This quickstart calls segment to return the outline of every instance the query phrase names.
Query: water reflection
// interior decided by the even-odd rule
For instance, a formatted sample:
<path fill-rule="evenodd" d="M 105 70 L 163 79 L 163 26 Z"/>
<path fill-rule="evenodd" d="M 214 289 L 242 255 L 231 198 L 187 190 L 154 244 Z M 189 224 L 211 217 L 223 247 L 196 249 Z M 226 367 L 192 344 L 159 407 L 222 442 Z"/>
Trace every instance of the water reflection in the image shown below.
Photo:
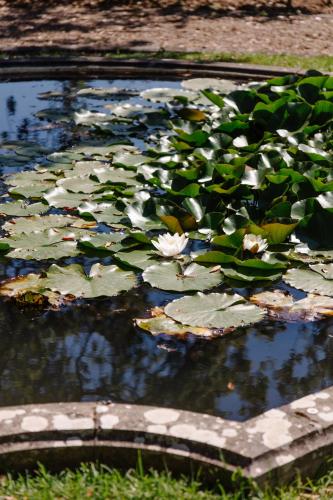
<path fill-rule="evenodd" d="M 50 312 L 40 315 L 31 312 L 18 310 L 14 305 L 4 301 L 0 302 L 0 326 L 2 339 L 0 353 L 0 405 L 65 401 L 109 400 L 123 402 L 169 406 L 220 415 L 229 418 L 244 420 L 261 412 L 333 384 L 332 342 L 333 332 L 333 320 L 314 323 L 287 324 L 280 322 L 265 322 L 211 342 L 190 338 L 185 341 L 160 337 L 155 338 L 134 328 L 133 318 L 143 316 L 149 307 L 164 304 L 176 295 L 142 287 L 114 299 L 96 301 L 75 306 L 60 312 Z M 53 149 L 67 145 L 74 137 L 65 124 L 55 127 L 50 123 L 34 118 L 32 114 L 47 107 L 62 108 L 69 114 L 78 108 L 101 109 L 105 103 L 80 99 L 73 97 L 81 82 L 26 82 L 0 85 L 1 109 L 5 111 L 0 124 L 1 137 L 11 140 L 33 140 Z M 0 279 L 42 270 L 48 267 L 49 263 L 0 258 Z M 156 82 L 116 82 L 94 81 L 87 84 L 97 86 L 120 86 L 140 89 L 156 86 Z M 38 100 L 38 93 L 55 89 L 61 96 L 49 102 Z M 177 82 L 158 82 L 158 86 L 179 86 Z M 80 258 L 76 261 L 91 265 L 95 259 Z M 72 259 L 64 259 L 61 264 L 69 264 Z M 137 102 L 134 96 L 130 102 Z"/>
<path fill-rule="evenodd" d="M 2 334 L 2 347 L 0 355 L 0 405 L 49 402 L 61 400 L 68 401 L 110 400 L 114 401 L 169 406 L 221 415 L 227 418 L 243 420 L 270 408 L 274 407 L 333 384 L 332 343 L 333 321 L 303 324 L 263 323 L 260 328 L 247 328 L 237 334 L 210 342 L 191 338 L 185 341 L 156 338 L 134 329 L 132 319 L 143 314 L 147 307 L 148 290 L 142 287 L 116 299 L 96 301 L 63 311 L 32 316 L 5 302 L 0 310 L 0 326 Z"/>

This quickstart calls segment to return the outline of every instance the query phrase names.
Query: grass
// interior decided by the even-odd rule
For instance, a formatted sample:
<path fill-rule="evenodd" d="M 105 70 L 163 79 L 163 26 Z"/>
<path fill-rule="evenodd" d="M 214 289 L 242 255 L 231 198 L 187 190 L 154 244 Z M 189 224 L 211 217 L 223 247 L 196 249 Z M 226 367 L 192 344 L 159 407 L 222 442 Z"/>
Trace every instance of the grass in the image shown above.
<path fill-rule="evenodd" d="M 202 485 L 199 480 L 182 477 L 178 479 L 173 478 L 168 472 L 158 473 L 154 471 L 145 472 L 140 468 L 123 473 L 105 466 L 93 464 L 84 464 L 76 471 L 66 470 L 58 474 L 51 474 L 41 465 L 35 475 L 21 475 L 17 477 L 7 475 L 0 477 L 0 499 L 14 500 L 18 499 L 37 500 L 65 499 L 72 500 L 92 499 L 101 500 L 112 499 L 121 500 L 133 499 L 184 500 L 242 500 L 248 498 L 252 500 L 303 500 L 310 499 L 331 500 L 333 496 L 333 469 L 324 476 L 314 482 L 307 481 L 303 484 L 298 478 L 293 485 L 279 489 L 260 490 L 256 485 L 241 481 L 233 493 L 228 492 L 218 483 L 211 489 Z"/>
<path fill-rule="evenodd" d="M 51 49 L 42 49 L 39 51 L 29 52 L 14 55 L 0 52 L 0 59 L 5 59 L 26 56 L 36 57 L 41 56 L 47 57 L 86 56 L 105 56 L 112 59 L 122 59 L 126 58 L 133 59 L 169 59 L 184 60 L 198 62 L 228 62 L 250 64 L 256 64 L 266 66 L 282 66 L 297 69 L 314 69 L 325 72 L 333 72 L 333 56 L 324 56 L 320 55 L 314 56 L 302 56 L 290 54 L 281 54 L 249 53 L 199 52 L 182 52 L 160 51 L 156 52 L 142 51 L 131 51 L 121 50 L 113 52 L 97 52 L 86 53 L 78 51 L 71 51 Z"/>
<path fill-rule="evenodd" d="M 227 62 L 273 66 L 282 66 L 301 69 L 314 69 L 327 72 L 333 71 L 333 56 L 301 56 L 289 54 L 276 54 L 272 55 L 261 53 L 247 54 L 235 53 L 193 52 L 180 52 L 160 51 L 155 53 L 141 52 L 129 52 L 107 53 L 107 57 L 114 58 L 133 58 L 138 59 L 157 58 L 165 58 L 201 62 Z"/>

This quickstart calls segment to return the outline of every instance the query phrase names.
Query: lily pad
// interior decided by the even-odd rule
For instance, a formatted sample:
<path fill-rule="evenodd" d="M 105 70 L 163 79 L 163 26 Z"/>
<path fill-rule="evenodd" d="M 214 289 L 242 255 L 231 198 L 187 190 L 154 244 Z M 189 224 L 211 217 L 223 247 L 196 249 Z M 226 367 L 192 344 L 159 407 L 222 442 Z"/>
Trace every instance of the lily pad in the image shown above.
<path fill-rule="evenodd" d="M 248 302 L 238 294 L 217 293 L 213 293 L 205 295 L 200 292 L 193 296 L 186 296 L 169 303 L 165 308 L 166 315 L 183 324 L 211 328 L 225 329 L 226 328 L 234 328 L 258 322 L 263 318 L 264 314 L 260 308 Z"/>
<path fill-rule="evenodd" d="M 155 102 L 159 102 L 164 103 L 174 101 L 180 98 L 185 98 L 190 101 L 194 100 L 198 95 L 196 92 L 192 92 L 184 89 L 157 88 L 145 90 L 145 91 L 141 92 L 140 96 L 145 99 Z"/>
<path fill-rule="evenodd" d="M 121 263 L 127 266 L 131 267 L 135 269 L 144 270 L 152 266 L 152 264 L 156 263 L 157 261 L 155 252 L 151 252 L 144 250 L 135 250 L 128 252 L 121 252 L 117 253 L 112 257 Z"/>
<path fill-rule="evenodd" d="M 39 307 L 52 306 L 52 308 L 58 308 L 64 302 L 64 298 L 57 293 L 51 291 L 44 288 L 44 279 L 39 275 L 31 273 L 24 276 L 19 276 L 15 278 L 5 281 L 0 284 L 0 295 L 6 297 L 13 299 L 21 306 Z"/>
<path fill-rule="evenodd" d="M 0 204 L 0 214 L 11 216 L 28 216 L 40 214 L 44 213 L 48 211 L 50 207 L 48 205 L 41 203 L 36 203 L 30 204 L 25 201 L 19 200 Z"/>
<path fill-rule="evenodd" d="M 92 173 L 94 177 L 96 177 L 100 183 L 120 184 L 124 184 L 128 186 L 140 184 L 140 183 L 136 178 L 136 173 L 132 171 L 126 170 L 122 168 L 103 167 L 94 169 Z"/>
<path fill-rule="evenodd" d="M 45 193 L 43 197 L 47 202 L 51 206 L 58 208 L 76 208 L 81 203 L 85 201 L 89 201 L 92 199 L 91 195 L 83 193 L 72 193 L 60 186 L 58 186 Z"/>
<path fill-rule="evenodd" d="M 174 261 L 172 262 L 163 262 L 147 268 L 142 275 L 144 280 L 154 287 L 164 290 L 170 290 L 179 292 L 194 291 L 203 291 L 219 285 L 223 281 L 219 266 L 216 268 L 209 268 L 193 263 L 186 267 L 181 265 L 179 262 Z"/>
<path fill-rule="evenodd" d="M 124 271 L 114 265 L 108 266 L 104 266 L 99 263 L 95 263 L 91 268 L 89 274 L 86 274 L 82 266 L 77 264 L 73 264 L 67 267 L 63 267 L 53 264 L 47 272 L 45 280 L 45 287 L 50 289 L 63 295 L 72 295 L 76 297 L 90 298 L 94 298 L 102 296 L 113 296 L 117 295 L 123 291 L 131 290 L 136 284 L 136 278 L 134 273 L 130 271 Z"/>
<path fill-rule="evenodd" d="M 319 273 L 309 269 L 301 269 L 295 268 L 288 271 L 283 277 L 284 281 L 291 286 L 305 291 L 310 293 L 329 296 L 333 296 L 333 279 L 326 279 Z"/>
<path fill-rule="evenodd" d="M 56 228 L 37 232 L 33 232 L 28 234 L 22 233 L 0 239 L 0 249 L 3 251 L 10 250 L 6 255 L 7 257 L 31 260 L 57 259 L 65 257 L 75 256 L 82 252 L 77 248 L 77 240 L 85 234 L 89 233 L 88 231 L 76 228 Z"/>
<path fill-rule="evenodd" d="M 102 187 L 100 183 L 94 181 L 88 177 L 81 176 L 79 177 L 72 177 L 59 179 L 56 184 L 57 186 L 62 188 L 73 193 L 77 193 L 90 194 L 95 192 L 101 190 Z"/>
<path fill-rule="evenodd" d="M 238 281 L 250 282 L 261 281 L 275 281 L 281 278 L 282 273 L 276 270 L 274 271 L 266 271 L 258 269 L 253 269 L 244 267 L 240 267 L 237 269 L 223 267 L 222 270 L 223 274 L 230 279 Z"/>
<path fill-rule="evenodd" d="M 32 273 L 24 276 L 19 276 L 13 279 L 11 279 L 1 282 L 0 287 L 0 295 L 10 297 L 16 297 L 26 293 L 26 292 L 30 291 L 38 293 L 44 290 L 43 280 L 40 275 Z"/>
<path fill-rule="evenodd" d="M 311 269 L 315 271 L 325 278 L 327 280 L 333 280 L 333 263 L 328 263 L 330 264 L 314 264 L 309 266 L 310 268 Z"/>
<path fill-rule="evenodd" d="M 121 99 L 125 98 L 127 99 L 133 96 L 137 95 L 137 92 L 129 89 L 124 89 L 116 87 L 106 87 L 102 88 L 90 87 L 85 88 L 81 89 L 77 92 L 77 97 L 85 97 L 91 99 Z"/>
<path fill-rule="evenodd" d="M 280 320 L 291 321 L 314 321 L 326 316 L 333 316 L 333 298 L 319 295 L 310 294 L 303 299 L 295 301 L 293 297 L 288 293 L 277 290 L 258 293 L 250 297 L 250 301 L 268 310 L 270 316 Z"/>
<path fill-rule="evenodd" d="M 234 82 L 230 80 L 214 78 L 192 78 L 194 79 L 189 79 L 181 82 L 181 86 L 187 90 L 196 91 L 207 90 L 209 89 L 216 90 L 223 93 L 227 93 L 237 89 L 238 85 Z"/>
<path fill-rule="evenodd" d="M 216 336 L 216 332 L 214 330 L 206 328 L 183 325 L 177 322 L 163 314 L 160 314 L 159 316 L 151 318 L 139 318 L 135 319 L 136 325 L 143 330 L 148 332 L 155 336 L 157 335 L 164 334 L 172 336 L 181 337 L 181 338 L 190 334 L 195 335 L 201 337 L 210 338 Z"/>
<path fill-rule="evenodd" d="M 111 233 L 107 234 L 103 233 L 96 233 L 92 235 L 86 235 L 81 238 L 79 242 L 81 247 L 91 249 L 110 252 L 115 253 L 123 249 L 127 248 L 120 243 L 128 236 L 126 234 L 118 233 Z M 134 243 L 135 246 L 139 243 Z"/>
<path fill-rule="evenodd" d="M 56 228 L 73 227 L 85 229 L 89 229 L 95 227 L 97 223 L 90 221 L 86 221 L 77 217 L 66 215 L 58 215 L 50 214 L 52 215 L 43 216 L 37 215 L 29 217 L 20 217 L 6 222 L 2 227 L 5 231 L 11 235 L 23 233 L 28 234 L 30 233 L 43 231 L 47 229 Z"/>
<path fill-rule="evenodd" d="M 117 209 L 114 204 L 110 203 L 100 203 L 88 202 L 82 204 L 78 207 L 78 211 L 82 216 L 94 218 L 98 222 L 102 222 L 111 226 L 116 227 L 126 227 L 122 223 L 125 217 L 124 213 Z"/>

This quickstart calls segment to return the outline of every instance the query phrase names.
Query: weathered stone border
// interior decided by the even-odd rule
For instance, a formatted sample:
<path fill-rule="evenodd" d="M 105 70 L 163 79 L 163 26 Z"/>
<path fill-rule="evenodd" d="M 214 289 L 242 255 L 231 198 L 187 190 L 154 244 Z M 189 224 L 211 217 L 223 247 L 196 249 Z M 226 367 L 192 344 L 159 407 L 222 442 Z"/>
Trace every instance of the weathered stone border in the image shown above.
<path fill-rule="evenodd" d="M 127 78 L 174 79 L 194 77 L 219 77 L 240 80 L 252 79 L 257 80 L 262 80 L 278 76 L 283 76 L 295 72 L 295 69 L 271 66 L 264 66 L 234 63 L 198 63 L 186 61 L 167 59 L 149 59 L 145 60 L 125 59 L 116 60 L 105 57 L 94 56 L 88 57 L 77 56 L 59 57 L 28 57 L 21 58 L 0 59 L 0 80 L 8 80 L 12 81 L 38 79 L 63 79 L 86 78 L 90 79 L 101 78 Z M 304 74 L 300 70 L 298 74 Z"/>
<path fill-rule="evenodd" d="M 163 468 L 167 466 L 172 471 L 187 472 L 199 469 L 206 480 L 213 480 L 219 477 L 226 481 L 230 479 L 232 473 L 240 469 L 245 477 L 252 477 L 261 484 L 267 481 L 276 484 L 293 479 L 297 468 L 304 475 L 313 475 L 319 466 L 333 453 L 333 387 L 305 397 L 277 409 L 273 409 L 242 423 L 208 415 L 174 409 L 98 402 L 94 403 L 62 403 L 8 407 L 0 408 L 0 470 L 21 470 L 35 467 L 39 460 L 53 469 L 77 465 L 83 461 L 97 460 L 117 467 L 126 468 L 135 466 L 140 450 L 145 467 Z"/>

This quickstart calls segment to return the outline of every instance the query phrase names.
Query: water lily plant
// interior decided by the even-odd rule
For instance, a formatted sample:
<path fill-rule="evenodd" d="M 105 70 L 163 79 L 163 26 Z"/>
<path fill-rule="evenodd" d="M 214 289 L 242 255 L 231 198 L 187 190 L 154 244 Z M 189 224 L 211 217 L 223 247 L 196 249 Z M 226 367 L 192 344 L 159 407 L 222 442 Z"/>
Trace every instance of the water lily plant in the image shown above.
<path fill-rule="evenodd" d="M 162 256 L 167 257 L 174 257 L 182 253 L 186 246 L 189 240 L 186 238 L 185 234 L 180 235 L 177 233 L 173 234 L 167 233 L 159 236 L 157 241 L 152 241 L 152 243 Z"/>
<path fill-rule="evenodd" d="M 267 240 L 263 238 L 259 235 L 256 235 L 251 233 L 245 235 L 243 241 L 243 250 L 247 250 L 254 254 L 262 252 L 268 247 Z"/>

